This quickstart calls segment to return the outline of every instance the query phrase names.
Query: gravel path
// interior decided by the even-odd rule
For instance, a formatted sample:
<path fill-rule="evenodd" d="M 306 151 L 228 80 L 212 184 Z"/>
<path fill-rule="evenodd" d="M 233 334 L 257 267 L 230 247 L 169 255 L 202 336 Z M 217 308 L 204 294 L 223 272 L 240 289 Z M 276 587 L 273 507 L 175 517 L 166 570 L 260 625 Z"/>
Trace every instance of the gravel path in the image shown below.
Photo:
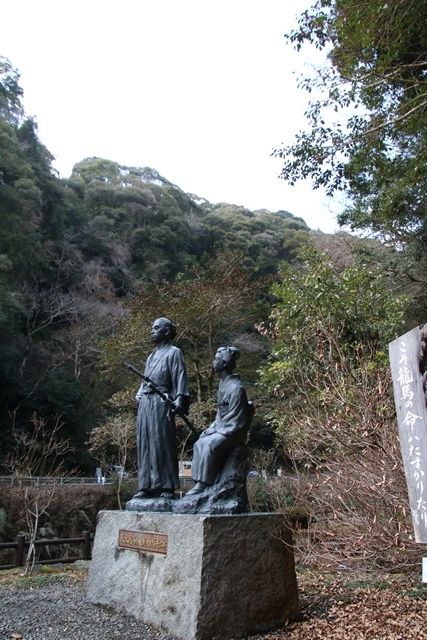
<path fill-rule="evenodd" d="M 95 606 L 86 602 L 85 593 L 85 581 L 61 575 L 56 580 L 35 586 L 29 580 L 24 584 L 0 585 L 0 640 L 150 640 L 172 640 L 170 637 L 153 629 L 129 616 L 115 612 L 109 608 Z"/>
<path fill-rule="evenodd" d="M 427 640 L 427 590 L 418 575 L 383 574 L 379 577 L 371 573 L 355 572 L 344 575 L 335 572 L 315 571 L 308 568 L 298 572 L 302 621 L 261 636 L 252 636 L 245 640 L 340 640 L 344 639 L 373 640 Z M 172 638 L 134 619 L 105 607 L 97 607 L 86 602 L 85 591 L 87 570 L 68 568 L 55 575 L 37 575 L 30 579 L 21 579 L 17 569 L 13 575 L 0 571 L 0 640 L 172 640 Z"/>

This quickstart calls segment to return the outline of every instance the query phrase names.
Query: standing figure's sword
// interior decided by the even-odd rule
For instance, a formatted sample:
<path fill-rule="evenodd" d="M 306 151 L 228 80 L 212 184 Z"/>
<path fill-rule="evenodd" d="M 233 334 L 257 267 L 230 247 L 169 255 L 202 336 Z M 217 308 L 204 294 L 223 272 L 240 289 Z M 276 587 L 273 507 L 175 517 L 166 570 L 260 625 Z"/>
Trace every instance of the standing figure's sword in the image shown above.
<path fill-rule="evenodd" d="M 149 384 L 153 391 L 166 402 L 173 411 L 173 412 L 177 414 L 191 430 L 198 439 L 199 435 L 193 424 L 191 423 L 180 408 L 177 408 L 167 394 L 163 393 L 151 380 L 148 376 L 146 376 L 130 364 L 126 363 L 125 362 L 125 366 L 134 373 L 140 377 Z"/>

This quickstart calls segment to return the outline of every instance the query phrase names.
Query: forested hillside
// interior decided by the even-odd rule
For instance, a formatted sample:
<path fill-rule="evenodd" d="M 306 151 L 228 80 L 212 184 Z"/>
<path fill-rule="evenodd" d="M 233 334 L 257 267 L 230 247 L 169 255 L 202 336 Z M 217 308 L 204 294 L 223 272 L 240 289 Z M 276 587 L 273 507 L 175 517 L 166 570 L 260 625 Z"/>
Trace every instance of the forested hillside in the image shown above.
<path fill-rule="evenodd" d="M 227 203 L 212 204 L 200 197 L 186 193 L 150 168 L 126 167 L 108 159 L 88 158 L 76 164 L 69 179 L 59 179 L 52 168 L 53 157 L 38 138 L 36 121 L 25 117 L 18 73 L 5 58 L 0 59 L 0 305 L 0 355 L 1 405 L 0 459 L 12 447 L 11 428 L 28 429 L 33 412 L 47 420 L 60 415 L 64 424 L 63 433 L 75 446 L 74 463 L 91 473 L 96 463 L 87 451 L 88 434 L 103 418 L 103 404 L 121 384 L 121 380 L 100 374 L 99 365 L 104 340 L 109 338 L 137 295 L 158 301 L 168 283 L 205 279 L 205 289 L 214 288 L 223 297 L 227 278 L 227 264 L 234 264 L 226 303 L 215 307 L 216 320 L 224 330 L 216 332 L 216 340 L 230 339 L 265 318 L 266 309 L 254 293 L 260 294 L 261 281 L 276 274 L 280 260 L 292 261 L 309 236 L 307 224 L 287 211 L 253 211 Z M 157 309 L 153 302 L 144 325 L 135 329 L 134 341 L 145 344 L 145 350 L 139 350 L 137 363 L 140 367 L 150 348 L 144 335 L 149 319 L 161 312 L 179 319 L 172 300 L 166 298 Z M 194 385 L 200 403 L 205 390 L 196 365 Z M 209 360 L 211 355 L 206 343 L 198 344 L 199 356 Z M 249 279 L 245 298 L 237 302 L 244 278 Z M 209 281 L 205 276 L 223 273 L 223 280 Z M 224 326 L 219 314 L 235 316 Z M 215 259 L 216 267 L 200 267 Z M 198 310 L 205 303 L 200 298 Z"/>

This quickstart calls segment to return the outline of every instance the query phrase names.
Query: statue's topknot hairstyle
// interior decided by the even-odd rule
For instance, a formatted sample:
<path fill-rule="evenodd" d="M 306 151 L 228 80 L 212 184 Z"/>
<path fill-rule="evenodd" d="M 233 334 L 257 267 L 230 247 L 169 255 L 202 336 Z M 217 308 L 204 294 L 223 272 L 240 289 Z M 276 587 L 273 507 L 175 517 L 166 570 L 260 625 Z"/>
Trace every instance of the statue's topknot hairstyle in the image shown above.
<path fill-rule="evenodd" d="M 227 364 L 232 371 L 236 366 L 236 362 L 240 356 L 240 351 L 236 347 L 230 346 L 220 347 L 219 346 L 218 351 L 220 351 L 222 356 L 224 360 Z"/>

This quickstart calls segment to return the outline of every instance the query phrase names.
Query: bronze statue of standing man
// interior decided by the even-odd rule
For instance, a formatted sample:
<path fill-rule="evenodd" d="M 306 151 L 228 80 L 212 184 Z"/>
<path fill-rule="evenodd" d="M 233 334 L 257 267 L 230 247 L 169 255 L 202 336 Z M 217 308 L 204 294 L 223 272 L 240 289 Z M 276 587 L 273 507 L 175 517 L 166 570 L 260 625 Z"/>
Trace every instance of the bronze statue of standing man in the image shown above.
<path fill-rule="evenodd" d="M 151 339 L 157 345 L 147 360 L 144 374 L 167 398 L 168 402 L 155 392 L 150 384 L 144 381 L 141 385 L 136 396 L 138 404 L 137 427 L 138 492 L 133 499 L 157 498 L 173 499 L 175 490 L 179 488 L 177 444 L 176 440 L 175 413 L 174 409 L 186 413 L 189 405 L 189 388 L 185 364 L 181 350 L 171 344 L 176 334 L 176 326 L 168 318 L 157 318 L 151 328 Z"/>

